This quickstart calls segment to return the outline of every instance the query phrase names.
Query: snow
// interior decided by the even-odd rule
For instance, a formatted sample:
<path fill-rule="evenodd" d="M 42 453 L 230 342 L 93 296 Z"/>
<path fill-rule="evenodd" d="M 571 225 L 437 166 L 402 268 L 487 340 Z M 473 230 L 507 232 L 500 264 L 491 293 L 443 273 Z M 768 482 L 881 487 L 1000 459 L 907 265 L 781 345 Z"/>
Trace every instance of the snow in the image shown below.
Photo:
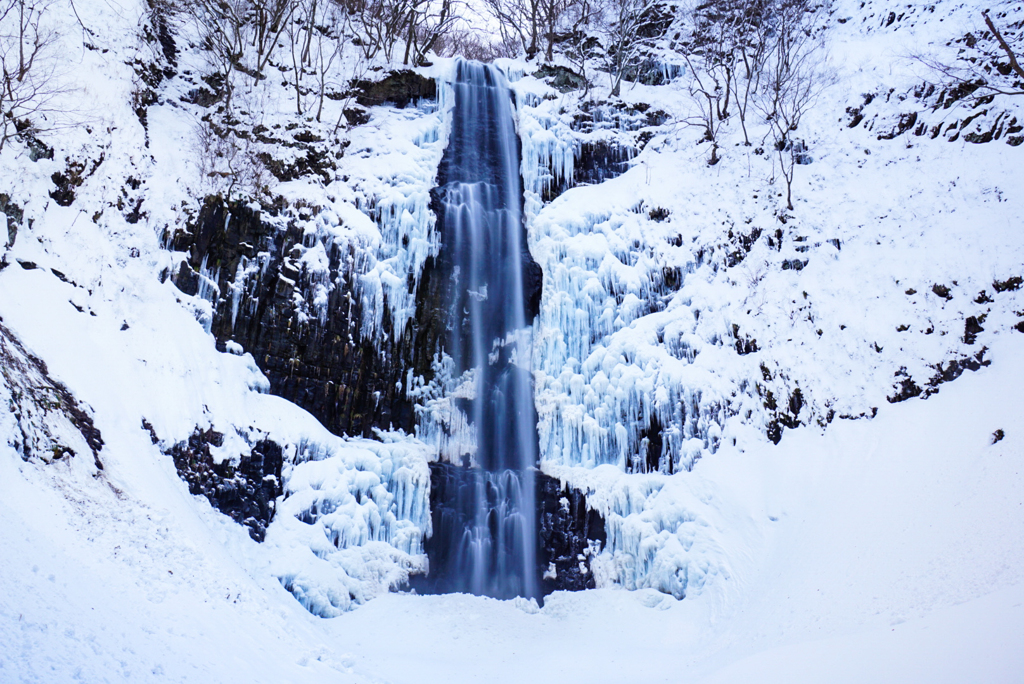
<path fill-rule="evenodd" d="M 714 588 L 680 602 L 655 590 L 606 589 L 549 595 L 543 607 L 461 595 L 435 596 L 388 594 L 330 621 L 311 617 L 251 560 L 255 547 L 244 531 L 207 507 L 195 505 L 169 472 L 146 504 L 135 497 L 143 482 L 118 496 L 107 482 L 57 466 L 24 463 L 6 447 L 2 464 L 3 547 L 16 550 L 0 561 L 5 588 L 0 607 L 3 642 L 18 645 L 0 655 L 3 670 L 17 681 L 64 681 L 76 675 L 95 681 L 189 681 L 197 675 L 224 681 L 476 681 L 484 669 L 494 681 L 743 681 L 752 676 L 772 681 L 937 681 L 1015 682 L 1024 670 L 1017 643 L 1024 621 L 1020 536 L 1024 531 L 1019 408 L 1006 400 L 1024 380 L 1024 343 L 1011 337 L 993 348 L 994 367 L 965 376 L 927 401 L 883 407 L 874 421 L 844 421 L 823 434 L 801 427 L 775 448 L 768 445 L 742 452 L 729 446 L 664 485 L 680 493 L 688 490 L 718 511 L 717 532 L 730 561 L 730 573 Z M 989 436 L 1001 426 L 1006 438 L 993 446 Z M 118 462 L 111 447 L 108 471 Z"/>
<path fill-rule="evenodd" d="M 410 573 L 424 569 L 423 539 L 428 530 L 429 463 L 441 450 L 456 460 L 474 448 L 451 403 L 473 386 L 473 377 L 439 377 L 443 392 L 408 377 L 406 391 L 453 430 L 445 435 L 380 433 L 375 440 L 337 438 L 293 405 L 273 396 L 253 357 L 234 342 L 221 354 L 208 334 L 216 269 L 205 268 L 199 297 L 187 297 L 157 276 L 182 260 L 166 248 L 213 180 L 199 176 L 193 153 L 200 109 L 173 101 L 188 71 L 203 73 L 199 50 L 182 49 L 179 76 L 165 83 L 144 127 L 129 106 L 136 77 L 129 62 L 155 49 L 137 38 L 143 6 L 76 1 L 99 49 L 82 49 L 72 12 L 61 18 L 74 114 L 52 122 L 55 158 L 32 161 L 23 145 L 4 147 L 0 190 L 24 209 L 26 219 L 0 273 L 0 320 L 92 416 L 105 441 L 97 468 L 84 439 L 62 413 L 38 409 L 35 428 L 76 453 L 59 459 L 22 459 L 13 412 L 0 414 L 0 664 L 0 681 L 430 682 L 507 682 L 846 681 L 1013 682 L 1023 680 L 1024 530 L 1020 388 L 1024 380 L 1023 293 L 993 291 L 993 281 L 1022 274 L 1018 147 L 911 136 L 877 138 L 916 105 L 911 93 L 927 74 L 908 54 L 917 43 L 945 55 L 960 48 L 945 44 L 980 23 L 974 9 L 946 2 L 908 7 L 906 20 L 882 26 L 894 2 L 835 2 L 828 30 L 840 79 L 800 128 L 814 163 L 797 168 L 794 212 L 781 211 L 774 157 L 745 148 L 735 127 L 726 129 L 719 164 L 708 168 L 709 147 L 686 121 L 685 73 L 659 88 L 623 83 L 623 98 L 671 113 L 622 176 L 595 186 L 575 187 L 545 206 L 543 193 L 574 176 L 578 146 L 603 135 L 636 142 L 632 125 L 573 131 L 577 103 L 529 76 L 533 66 L 507 64 L 518 98 L 531 252 L 545 271 L 544 301 L 533 334 L 542 468 L 582 489 L 607 522 L 609 542 L 590 557 L 599 590 L 548 596 L 543 605 L 461 596 L 418 596 L 400 591 Z M 365 337 L 379 339 L 386 316 L 397 339 L 414 311 L 406 280 L 438 249 L 428 197 L 446 141 L 448 62 L 421 71 L 440 80 L 440 101 L 409 109 L 372 107 L 370 124 L 348 130 L 335 179 L 274 183 L 273 192 L 308 205 L 298 259 L 319 286 L 306 314 L 321 322 L 330 288 L 325 263 L 332 247 L 346 250 L 360 278 Z M 235 460 L 265 436 L 286 446 L 285 494 L 262 545 L 185 486 L 165 451 L 200 428 L 226 434 L 216 458 Z M 965 374 L 928 399 L 889 404 L 900 371 L 923 385 L 941 364 L 982 350 L 992 365 Z M 50 200 L 51 174 L 67 169 L 67 159 L 89 162 L 71 208 Z M 801 390 L 800 425 L 771 445 L 765 431 Z M 266 109 L 266 125 L 289 122 L 287 91 L 246 94 Z M 245 272 L 267 266 L 261 256 L 241 266 L 230 292 L 233 312 L 245 305 Z M 41 379 L 4 368 L 0 400 L 9 407 L 18 387 Z M 847 106 L 861 106 L 865 92 L 877 94 L 862 125 L 848 129 Z M 958 122 L 970 114 L 959 105 L 930 112 L 928 124 Z M 1003 98 L 969 130 L 989 125 L 999 107 L 1020 118 L 1020 104 Z M 987 316 L 974 345 L 963 338 L 968 316 Z M 729 256 L 755 227 L 762 232 L 737 264 Z M 119 210 L 142 198 L 146 214 L 133 224 Z M 320 129 L 328 132 L 342 105 L 330 102 Z M 653 420 L 662 427 L 661 453 L 650 454 Z M 757 340 L 757 351 L 734 353 L 742 340 Z"/>

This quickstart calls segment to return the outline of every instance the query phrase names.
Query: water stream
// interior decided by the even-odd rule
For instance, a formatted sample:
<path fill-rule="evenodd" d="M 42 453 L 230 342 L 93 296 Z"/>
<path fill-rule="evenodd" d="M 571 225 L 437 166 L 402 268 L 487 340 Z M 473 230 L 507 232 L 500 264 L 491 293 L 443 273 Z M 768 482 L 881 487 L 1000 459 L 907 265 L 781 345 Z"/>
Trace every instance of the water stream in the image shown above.
<path fill-rule="evenodd" d="M 435 501 L 430 576 L 434 591 L 465 592 L 502 598 L 538 596 L 536 494 L 537 434 L 531 382 L 529 328 L 523 269 L 533 263 L 526 248 L 523 224 L 518 140 L 510 92 L 504 76 L 493 66 L 461 61 L 456 65 L 455 101 L 449 146 L 442 161 L 439 216 L 445 276 L 450 278 L 446 350 L 455 362 L 455 374 L 475 378 L 473 397 L 462 405 L 474 426 L 477 448 L 470 467 L 447 469 L 443 477 L 435 477 Z"/>

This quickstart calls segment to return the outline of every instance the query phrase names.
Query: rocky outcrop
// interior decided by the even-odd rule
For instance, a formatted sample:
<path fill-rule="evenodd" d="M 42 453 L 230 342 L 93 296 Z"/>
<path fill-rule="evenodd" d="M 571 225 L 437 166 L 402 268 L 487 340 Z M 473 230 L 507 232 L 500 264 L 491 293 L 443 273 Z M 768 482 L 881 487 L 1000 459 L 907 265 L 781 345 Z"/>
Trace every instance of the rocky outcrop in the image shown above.
<path fill-rule="evenodd" d="M 422 100 L 432 100 L 437 98 L 437 86 L 435 81 L 410 70 L 390 71 L 382 80 L 359 80 L 352 82 L 353 93 L 358 103 L 366 107 L 390 104 L 403 109 L 410 104 L 416 105 Z"/>
<path fill-rule="evenodd" d="M 205 496 L 214 507 L 237 522 L 249 528 L 250 537 L 258 542 L 262 542 L 276 509 L 276 500 L 283 492 L 281 478 L 283 455 L 281 445 L 267 439 L 261 439 L 252 446 L 249 454 L 240 456 L 237 462 L 227 459 L 220 461 L 214 459 L 210 449 L 223 446 L 224 435 L 211 429 L 197 429 L 187 440 L 174 445 L 165 452 L 172 457 L 179 476 L 188 484 L 190 493 Z"/>
<path fill-rule="evenodd" d="M 607 541 L 604 519 L 596 511 L 588 509 L 584 493 L 540 472 L 538 478 L 539 564 L 543 572 L 542 590 L 545 595 L 557 590 L 574 591 L 595 588 L 595 581 L 590 566 L 591 556 L 606 545 Z"/>
<path fill-rule="evenodd" d="M 550 86 L 562 93 L 567 93 L 576 90 L 580 90 L 587 86 L 586 79 L 581 75 L 563 66 L 550 65 L 544 64 L 532 75 L 536 78 L 545 80 Z"/>
<path fill-rule="evenodd" d="M 977 371 L 984 367 L 991 365 L 991 361 L 985 358 L 988 349 L 984 346 L 975 356 L 965 356 L 934 365 L 934 375 L 920 386 L 908 373 L 906 368 L 900 368 L 895 374 L 894 393 L 887 397 L 888 403 L 896 403 L 917 397 L 927 398 L 938 392 L 940 385 L 958 379 L 966 370 Z M 971 329 L 971 319 L 977 326 L 977 319 L 970 317 L 966 326 L 968 335 Z M 978 333 L 982 330 L 979 325 Z M 969 344 L 973 344 L 973 338 Z"/>
<path fill-rule="evenodd" d="M 322 295 L 323 274 L 312 274 L 301 260 L 304 242 L 309 240 L 297 220 L 270 216 L 242 202 L 224 203 L 218 196 L 207 198 L 193 226 L 173 236 L 173 248 L 188 255 L 175 272 L 166 274 L 186 294 L 206 293 L 214 304 L 210 329 L 222 351 L 232 342 L 251 354 L 270 382 L 270 391 L 304 408 L 335 434 L 372 436 L 373 427 L 413 430 L 413 407 L 400 388 L 407 369 L 413 365 L 414 333 L 410 325 L 405 339 L 394 345 L 389 333 L 378 340 L 363 339 L 358 332 L 363 311 L 355 294 L 355 275 L 347 265 L 355 249 L 334 243 L 326 247 L 329 265 L 326 279 L 330 285 L 323 317 L 309 314 L 317 297 Z"/>
<path fill-rule="evenodd" d="M 545 186 L 541 199 L 545 202 L 550 202 L 567 190 L 575 186 L 598 184 L 619 176 L 629 169 L 629 163 L 647 143 L 653 135 L 652 129 L 664 124 L 669 118 L 664 111 L 653 109 L 646 103 L 627 103 L 614 100 L 602 102 L 588 102 L 583 104 L 572 118 L 571 128 L 576 139 L 572 178 L 556 178 Z"/>
<path fill-rule="evenodd" d="M 39 461 L 47 463 L 91 452 L 96 470 L 104 470 L 99 455 L 105 444 L 100 431 L 94 424 L 89 408 L 79 403 L 66 386 L 52 378 L 45 363 L 39 358 L 27 351 L 12 331 L 0 322 L 0 397 L 13 420 L 8 437 L 12 445 L 25 461 Z"/>

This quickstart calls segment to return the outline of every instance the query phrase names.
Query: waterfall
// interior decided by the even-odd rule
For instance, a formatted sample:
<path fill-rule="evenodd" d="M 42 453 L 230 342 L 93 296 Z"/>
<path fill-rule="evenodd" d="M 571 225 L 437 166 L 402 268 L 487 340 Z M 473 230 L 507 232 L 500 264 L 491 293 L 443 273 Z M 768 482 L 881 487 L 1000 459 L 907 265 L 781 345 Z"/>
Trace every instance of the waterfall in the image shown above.
<path fill-rule="evenodd" d="M 458 404 L 472 423 L 477 447 L 462 466 L 433 470 L 433 534 L 427 545 L 430 558 L 429 591 L 465 592 L 502 598 L 538 596 L 536 478 L 538 443 L 530 366 L 531 291 L 536 290 L 538 267 L 528 253 L 522 216 L 522 193 L 519 172 L 519 142 L 515 127 L 510 89 L 501 71 L 490 65 L 458 61 L 454 86 L 455 101 L 449 144 L 441 165 L 437 202 L 442 245 L 436 266 L 447 318 L 444 346 L 454 365 L 454 377 L 465 378 L 473 390 Z"/>

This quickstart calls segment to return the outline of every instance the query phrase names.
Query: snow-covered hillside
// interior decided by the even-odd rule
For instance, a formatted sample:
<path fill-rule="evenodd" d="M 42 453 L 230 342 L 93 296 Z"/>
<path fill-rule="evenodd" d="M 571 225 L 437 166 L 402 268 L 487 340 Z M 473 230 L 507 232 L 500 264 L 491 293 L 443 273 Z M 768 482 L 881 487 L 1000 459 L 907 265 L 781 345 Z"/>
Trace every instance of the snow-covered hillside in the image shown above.
<path fill-rule="evenodd" d="M 431 464 L 473 453 L 462 402 L 469 384 L 448 374 L 426 296 L 439 243 L 431 194 L 449 135 L 452 61 L 440 58 L 393 78 L 381 55 L 368 62 L 353 44 L 304 73 L 304 95 L 285 52 L 273 57 L 262 80 L 239 70 L 228 110 L 199 25 L 159 3 L 82 1 L 50 14 L 54 92 L 29 127 L 0 147 L 0 204 L 10 229 L 0 264 L 0 507 L 0 681 L 644 682 L 837 681 L 1014 682 L 1024 677 L 1024 486 L 1021 387 L 1024 382 L 1024 200 L 1020 193 L 1022 96 L 965 92 L 933 68 L 997 54 L 976 4 L 836 1 L 815 14 L 815 31 L 828 47 L 827 86 L 801 121 L 791 209 L 767 122 L 728 120 L 714 143 L 702 140 L 689 67 L 672 61 L 663 41 L 658 85 L 624 82 L 618 99 L 604 73 L 586 91 L 562 87 L 534 62 L 501 59 L 516 101 L 530 251 L 544 274 L 532 338 L 541 471 L 580 492 L 604 521 L 606 538 L 578 560 L 598 589 L 550 594 L 543 602 L 410 593 L 407 582 L 428 566 Z M 989 8 L 1015 46 L 1023 44 L 1024 4 L 1005 1 Z"/>

